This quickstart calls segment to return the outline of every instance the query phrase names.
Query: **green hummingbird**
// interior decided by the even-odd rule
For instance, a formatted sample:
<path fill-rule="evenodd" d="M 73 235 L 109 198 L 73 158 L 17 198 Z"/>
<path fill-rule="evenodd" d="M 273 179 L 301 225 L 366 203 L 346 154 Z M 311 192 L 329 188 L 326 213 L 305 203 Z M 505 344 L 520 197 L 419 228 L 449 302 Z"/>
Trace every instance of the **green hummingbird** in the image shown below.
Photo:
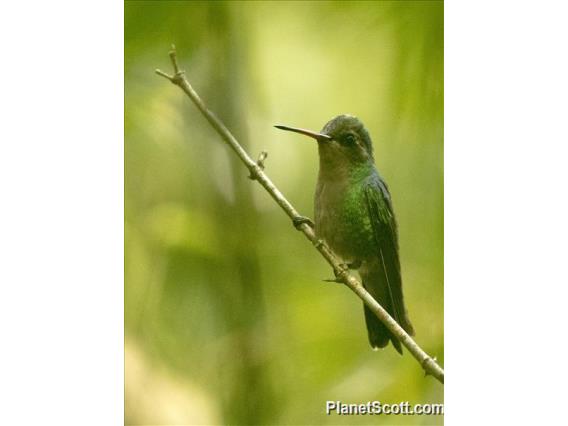
<path fill-rule="evenodd" d="M 386 183 L 380 176 L 374 163 L 373 148 L 369 133 L 359 119 L 350 115 L 339 115 L 328 122 L 319 133 L 308 130 L 279 125 L 275 127 L 309 136 L 317 141 L 319 156 L 319 172 L 314 201 L 315 225 L 307 218 L 301 217 L 295 220 L 296 226 L 306 222 L 314 226 L 315 234 L 324 240 L 349 268 L 358 270 L 365 288 L 389 313 L 408 334 L 414 335 L 414 329 L 408 317 L 403 298 L 397 228 L 390 194 Z M 397 351 L 402 354 L 401 343 L 364 304 L 364 312 L 370 345 L 375 349 L 387 346 L 390 340 Z"/>

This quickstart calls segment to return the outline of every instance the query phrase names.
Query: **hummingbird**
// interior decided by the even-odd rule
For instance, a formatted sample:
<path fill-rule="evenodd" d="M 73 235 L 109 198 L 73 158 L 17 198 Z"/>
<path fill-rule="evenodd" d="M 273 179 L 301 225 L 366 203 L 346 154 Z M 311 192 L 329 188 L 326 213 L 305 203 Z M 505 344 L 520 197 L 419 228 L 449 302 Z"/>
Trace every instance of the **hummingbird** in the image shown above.
<path fill-rule="evenodd" d="M 409 335 L 414 335 L 414 330 L 408 316 L 403 297 L 399 252 L 397 224 L 388 187 L 375 166 L 372 141 L 368 132 L 361 121 L 354 116 L 344 114 L 332 118 L 320 132 L 280 125 L 274 126 L 280 129 L 297 133 L 313 138 L 318 143 L 319 171 L 314 200 L 315 223 L 305 217 L 299 217 L 293 222 L 297 226 L 305 222 L 314 227 L 315 234 L 326 242 L 331 249 L 339 256 L 346 266 L 359 272 L 364 287 Z M 390 341 L 398 352 L 402 355 L 402 344 L 364 304 L 364 314 L 370 346 L 374 349 L 386 347 Z"/>

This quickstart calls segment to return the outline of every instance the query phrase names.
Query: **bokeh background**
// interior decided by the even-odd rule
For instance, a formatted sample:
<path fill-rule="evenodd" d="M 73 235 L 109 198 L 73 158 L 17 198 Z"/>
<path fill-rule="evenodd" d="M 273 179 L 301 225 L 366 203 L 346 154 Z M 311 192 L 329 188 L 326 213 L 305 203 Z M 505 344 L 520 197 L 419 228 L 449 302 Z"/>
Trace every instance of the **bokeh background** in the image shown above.
<path fill-rule="evenodd" d="M 255 158 L 261 150 L 268 150 L 267 173 L 300 212 L 313 217 L 313 197 L 318 165 L 316 145 L 299 136 L 275 130 L 271 125 L 281 123 L 318 130 L 332 117 L 343 112 L 359 116 L 366 125 L 374 141 L 377 166 L 390 187 L 399 224 L 401 258 L 406 301 L 419 345 L 443 362 L 443 2 L 169 2 L 125 2 L 125 424 L 442 424 L 443 416 L 326 416 L 325 400 L 358 403 L 377 400 L 387 403 L 443 403 L 443 386 L 425 374 L 407 351 L 401 358 L 392 347 L 373 353 L 367 342 L 361 301 L 346 288 L 321 282 L 333 272 L 259 185 L 248 180 L 246 171 L 181 91 L 153 72 L 156 67 L 171 72 L 168 49 L 175 42 L 180 63 L 194 87 Z"/>

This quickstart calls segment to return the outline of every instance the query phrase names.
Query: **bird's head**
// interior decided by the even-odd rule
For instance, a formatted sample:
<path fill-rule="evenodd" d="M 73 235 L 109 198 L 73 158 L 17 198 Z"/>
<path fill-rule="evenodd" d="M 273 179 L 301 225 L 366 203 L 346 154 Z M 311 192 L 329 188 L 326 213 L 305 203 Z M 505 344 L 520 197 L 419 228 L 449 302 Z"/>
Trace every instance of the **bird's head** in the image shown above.
<path fill-rule="evenodd" d="M 278 125 L 274 127 L 284 130 L 291 131 L 308 136 L 314 139 L 318 142 L 318 146 L 320 158 L 320 165 L 323 167 L 331 167 L 335 168 L 345 166 L 349 168 L 362 164 L 373 162 L 373 149 L 370 137 L 362 122 L 356 117 L 349 115 L 340 115 L 335 117 L 327 123 L 319 133 L 303 129 Z"/>

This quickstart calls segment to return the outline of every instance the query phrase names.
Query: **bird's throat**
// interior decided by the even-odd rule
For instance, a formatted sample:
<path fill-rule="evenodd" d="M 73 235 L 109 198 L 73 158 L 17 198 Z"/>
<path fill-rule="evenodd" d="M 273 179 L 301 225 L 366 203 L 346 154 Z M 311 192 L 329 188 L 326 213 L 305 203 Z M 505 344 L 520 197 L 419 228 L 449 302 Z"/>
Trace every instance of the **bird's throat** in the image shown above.
<path fill-rule="evenodd" d="M 372 161 L 360 162 L 355 162 L 338 150 L 328 146 L 323 146 L 323 143 L 318 144 L 319 160 L 319 179 L 324 181 L 331 182 L 343 181 L 346 182 L 355 182 L 360 181 L 368 176 L 374 170 L 374 164 Z"/>

